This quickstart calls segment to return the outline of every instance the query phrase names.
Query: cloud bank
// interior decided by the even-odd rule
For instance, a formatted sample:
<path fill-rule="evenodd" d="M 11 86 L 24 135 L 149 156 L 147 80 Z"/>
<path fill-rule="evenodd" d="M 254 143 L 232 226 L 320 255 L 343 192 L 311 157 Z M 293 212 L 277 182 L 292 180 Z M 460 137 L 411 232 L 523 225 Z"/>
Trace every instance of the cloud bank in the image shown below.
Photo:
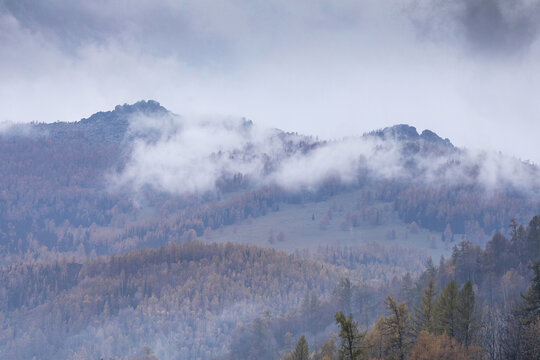
<path fill-rule="evenodd" d="M 470 150 L 456 148 L 433 133 L 418 135 L 416 129 L 403 125 L 357 137 L 350 137 L 335 141 L 323 141 L 258 125 L 244 119 L 232 118 L 189 118 L 168 113 L 156 118 L 140 115 L 131 117 L 128 137 L 134 139 L 129 159 L 122 171 L 113 175 L 110 179 L 113 188 L 140 190 L 148 186 L 158 190 L 178 194 L 217 192 L 219 182 L 239 174 L 252 186 L 276 185 L 289 190 L 316 190 L 325 182 L 331 180 L 350 185 L 358 184 L 366 174 L 373 180 L 394 179 L 410 180 L 430 185 L 435 184 L 479 184 L 488 192 L 511 188 L 536 196 L 540 193 L 540 174 L 536 166 L 496 152 Z"/>

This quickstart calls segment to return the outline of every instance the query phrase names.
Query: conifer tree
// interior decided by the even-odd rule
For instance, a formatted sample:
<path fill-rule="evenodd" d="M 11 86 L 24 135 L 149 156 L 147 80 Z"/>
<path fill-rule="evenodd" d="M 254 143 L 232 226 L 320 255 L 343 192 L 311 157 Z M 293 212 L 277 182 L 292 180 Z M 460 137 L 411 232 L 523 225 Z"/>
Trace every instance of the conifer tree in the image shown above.
<path fill-rule="evenodd" d="M 382 359 L 384 355 L 384 346 L 383 325 L 385 320 L 385 316 L 381 315 L 374 325 L 366 334 L 365 340 L 368 345 L 367 352 L 367 359 Z"/>
<path fill-rule="evenodd" d="M 337 299 L 340 307 L 339 311 L 340 310 L 346 313 L 351 313 L 352 294 L 352 290 L 353 291 L 351 282 L 349 278 L 342 278 L 334 290 L 334 295 Z"/>
<path fill-rule="evenodd" d="M 432 278 L 435 278 L 437 271 L 437 269 L 434 264 L 433 261 L 432 257 L 430 255 L 427 260 L 426 271 L 428 275 Z"/>
<path fill-rule="evenodd" d="M 471 282 L 469 279 L 463 286 L 458 296 L 458 318 L 456 330 L 456 338 L 466 347 L 470 345 L 473 334 L 476 327 L 476 319 L 474 315 L 474 291 L 473 291 Z"/>
<path fill-rule="evenodd" d="M 387 308 L 390 312 L 390 315 L 384 319 L 383 326 L 383 335 L 385 335 L 385 349 L 389 359 L 404 360 L 412 342 L 410 313 L 405 302 L 398 303 L 392 296 L 388 296 L 385 302 Z"/>
<path fill-rule="evenodd" d="M 434 286 L 434 282 L 433 278 L 430 278 L 428 286 L 424 288 L 424 292 L 421 297 L 421 303 L 419 308 L 415 308 L 415 331 L 418 335 L 421 331 L 425 331 L 429 333 L 435 333 L 435 304 L 437 293 Z"/>
<path fill-rule="evenodd" d="M 141 356 L 134 359 L 135 360 L 158 360 L 157 356 L 155 355 L 150 347 L 145 345 L 141 350 Z"/>
<path fill-rule="evenodd" d="M 315 355 L 314 359 L 327 360 L 335 360 L 337 357 L 337 349 L 334 338 L 332 337 L 331 337 L 323 343 L 318 354 Z"/>
<path fill-rule="evenodd" d="M 458 324 L 458 289 L 455 280 L 451 280 L 445 288 L 443 289 L 441 294 L 438 299 L 436 309 L 437 307 L 438 333 L 444 333 L 452 337 L 455 337 Z"/>
<path fill-rule="evenodd" d="M 400 293 L 400 298 L 404 300 L 408 305 L 414 304 L 416 295 L 417 293 L 417 289 L 414 284 L 411 274 L 408 271 L 405 276 L 402 279 Z"/>
<path fill-rule="evenodd" d="M 538 215 L 533 217 L 533 218 L 530 222 L 528 227 L 527 244 L 528 255 L 529 259 L 537 260 L 540 256 L 540 215 Z"/>
<path fill-rule="evenodd" d="M 308 360 L 309 358 L 309 351 L 308 344 L 306 340 L 304 335 L 302 335 L 298 341 L 294 352 L 292 358 L 294 360 Z"/>
<path fill-rule="evenodd" d="M 476 327 L 476 319 L 474 316 L 475 297 L 470 280 L 469 279 L 463 286 L 458 296 L 458 315 L 457 334 L 457 339 L 466 347 L 470 345 L 473 334 Z"/>
<path fill-rule="evenodd" d="M 531 281 L 531 284 L 526 293 L 521 295 L 524 301 L 521 311 L 522 313 L 522 320 L 525 325 L 528 325 L 539 320 L 540 318 L 540 261 L 537 261 L 531 268 L 533 269 L 534 275 Z"/>
<path fill-rule="evenodd" d="M 462 347 L 456 340 L 444 334 L 442 335 L 435 335 L 422 331 L 419 335 L 414 345 L 411 349 L 408 355 L 408 360 L 464 360 L 475 359 L 475 357 L 470 357 L 467 350 Z"/>
<path fill-rule="evenodd" d="M 362 344 L 365 334 L 359 331 L 357 323 L 352 320 L 352 313 L 346 318 L 343 312 L 335 313 L 335 319 L 337 324 L 340 328 L 339 335 L 341 342 L 338 352 L 338 360 L 357 360 L 362 358 L 364 353 L 364 349 Z"/>
<path fill-rule="evenodd" d="M 524 360 L 536 360 L 540 358 L 540 274 L 540 262 L 536 262 L 532 267 L 534 274 L 531 285 L 528 289 L 527 293 L 522 295 L 524 302 L 522 306 L 521 318 L 521 322 L 524 328 L 523 335 L 523 342 L 522 355 Z"/>

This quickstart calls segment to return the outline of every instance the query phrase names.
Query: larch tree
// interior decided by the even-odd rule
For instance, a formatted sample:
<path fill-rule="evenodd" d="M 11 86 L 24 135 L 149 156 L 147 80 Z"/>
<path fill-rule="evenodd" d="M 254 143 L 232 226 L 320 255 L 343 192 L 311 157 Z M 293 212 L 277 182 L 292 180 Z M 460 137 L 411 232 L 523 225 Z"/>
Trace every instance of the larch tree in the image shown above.
<path fill-rule="evenodd" d="M 358 324 L 352 320 L 352 313 L 347 317 L 341 312 L 335 314 L 335 320 L 340 329 L 339 336 L 341 343 L 338 352 L 338 360 L 358 360 L 362 358 L 364 354 L 364 350 L 363 341 L 365 334 L 358 329 Z"/>
<path fill-rule="evenodd" d="M 384 355 L 384 346 L 383 325 L 385 320 L 385 316 L 381 315 L 374 325 L 366 334 L 365 340 L 367 344 L 367 359 L 382 359 Z"/>
<path fill-rule="evenodd" d="M 295 360 L 308 360 L 309 358 L 309 347 L 304 335 L 302 335 L 299 339 L 297 343 L 296 348 L 293 354 L 292 359 Z"/>
<path fill-rule="evenodd" d="M 352 298 L 353 289 L 352 284 L 349 278 L 342 278 L 334 290 L 334 296 L 337 298 L 340 310 L 347 314 L 351 312 L 351 308 Z"/>
<path fill-rule="evenodd" d="M 469 360 L 466 350 L 454 339 L 445 334 L 439 335 L 432 334 L 422 331 L 419 335 L 413 347 L 412 347 L 408 356 L 408 360 L 446 360 L 450 359 L 455 360 Z"/>
<path fill-rule="evenodd" d="M 458 313 L 457 336 L 457 340 L 461 342 L 467 348 L 471 343 L 472 338 L 477 326 L 476 319 L 474 315 L 475 297 L 471 282 L 469 279 L 463 286 L 458 296 Z"/>
<path fill-rule="evenodd" d="M 527 241 L 527 246 L 528 254 L 529 258 L 537 261 L 538 258 L 540 258 L 540 215 L 538 215 L 533 217 L 529 224 L 528 228 Z"/>
<path fill-rule="evenodd" d="M 527 360 L 540 359 L 540 273 L 540 261 L 537 261 L 532 267 L 534 274 L 530 286 L 525 294 L 522 294 L 523 302 L 520 311 L 521 322 L 523 326 L 523 342 L 522 353 L 523 359 Z"/>
<path fill-rule="evenodd" d="M 540 261 L 538 261 L 533 265 L 531 267 L 534 273 L 534 275 L 531 280 L 531 284 L 526 293 L 521 295 L 523 299 L 523 304 L 521 308 L 521 311 L 524 324 L 528 325 L 532 323 L 540 320 Z"/>
<path fill-rule="evenodd" d="M 385 337 L 385 351 L 390 359 L 404 360 L 409 349 L 412 343 L 412 330 L 410 313 L 405 302 L 398 303 L 392 296 L 388 296 L 385 302 L 386 306 L 390 313 L 384 320 L 382 326 L 383 334 Z"/>
<path fill-rule="evenodd" d="M 405 276 L 402 278 L 400 292 L 400 298 L 404 300 L 408 304 L 414 304 L 415 298 L 417 293 L 417 289 L 411 275 L 408 271 Z"/>
<path fill-rule="evenodd" d="M 330 338 L 324 342 L 317 354 L 312 358 L 314 359 L 327 360 L 334 360 L 337 358 L 337 354 L 338 350 L 333 337 Z"/>
<path fill-rule="evenodd" d="M 438 333 L 444 333 L 452 337 L 455 337 L 458 324 L 458 288 L 455 280 L 451 280 L 443 290 L 437 301 L 437 317 L 438 321 L 437 326 Z"/>
<path fill-rule="evenodd" d="M 415 307 L 415 317 L 414 322 L 416 335 L 422 331 L 425 331 L 429 333 L 435 333 L 435 305 L 437 293 L 435 289 L 434 282 L 433 278 L 430 278 L 428 286 L 424 288 L 424 292 L 421 297 L 421 303 L 419 308 Z"/>

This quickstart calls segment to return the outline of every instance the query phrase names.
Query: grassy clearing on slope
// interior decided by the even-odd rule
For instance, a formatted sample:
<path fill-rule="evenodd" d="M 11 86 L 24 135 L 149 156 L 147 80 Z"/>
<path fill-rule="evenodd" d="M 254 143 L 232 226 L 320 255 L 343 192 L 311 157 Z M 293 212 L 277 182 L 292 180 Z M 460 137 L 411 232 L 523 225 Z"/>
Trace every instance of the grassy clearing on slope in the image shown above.
<path fill-rule="evenodd" d="M 392 208 L 392 203 L 374 202 L 362 205 L 361 196 L 361 190 L 337 195 L 325 201 L 300 204 L 281 204 L 279 210 L 258 218 L 245 220 L 238 224 L 223 227 L 205 234 L 203 239 L 207 241 L 224 242 L 228 241 L 266 247 L 270 247 L 289 252 L 306 249 L 314 250 L 318 247 L 328 245 L 351 246 L 360 245 L 374 242 L 386 245 L 398 245 L 417 249 L 432 257 L 435 261 L 442 255 L 449 256 L 451 247 L 446 246 L 441 240 L 441 234 L 418 227 L 412 227 L 400 220 Z M 372 213 L 371 219 L 362 218 L 356 226 L 349 226 L 344 224 L 348 216 L 361 213 Z"/>

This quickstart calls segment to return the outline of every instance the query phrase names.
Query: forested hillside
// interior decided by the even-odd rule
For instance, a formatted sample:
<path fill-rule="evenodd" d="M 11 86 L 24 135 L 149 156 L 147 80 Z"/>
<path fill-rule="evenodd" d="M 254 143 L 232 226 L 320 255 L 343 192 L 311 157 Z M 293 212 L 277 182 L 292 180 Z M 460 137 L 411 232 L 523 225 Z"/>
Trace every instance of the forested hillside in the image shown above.
<path fill-rule="evenodd" d="M 496 233 L 484 250 L 467 242 L 455 246 L 451 259 L 441 259 L 438 267 L 428 261 L 427 270 L 415 280 L 405 275 L 397 284 L 370 292 L 365 284 L 352 282 L 348 279 L 341 280 L 335 288 L 333 298 L 325 304 L 302 308 L 302 316 L 288 322 L 278 319 L 269 321 L 268 327 L 274 330 L 273 335 L 279 345 L 258 355 L 258 358 L 273 359 L 280 355 L 286 359 L 299 359 L 298 354 L 303 353 L 301 359 L 493 359 L 538 359 L 540 352 L 538 341 L 540 332 L 540 216 L 535 216 L 526 228 L 513 222 L 510 239 Z M 333 335 L 325 340 L 321 339 L 319 332 L 334 324 Z M 245 350 L 232 349 L 231 358 L 245 357 Z M 311 351 L 303 351 L 307 343 L 311 345 Z M 302 336 L 295 348 L 293 343 Z"/>
<path fill-rule="evenodd" d="M 0 0 L 0 360 L 540 360 L 540 90 L 540 0 L 377 0 L 149 1 Z"/>
<path fill-rule="evenodd" d="M 414 127 L 401 125 L 366 134 L 362 137 L 331 141 L 325 141 L 277 130 L 263 131 L 247 120 L 193 121 L 171 113 L 154 101 L 144 101 L 131 105 L 118 106 L 112 111 L 99 113 L 75 123 L 30 124 L 4 129 L 0 135 L 0 240 L 1 264 L 8 264 L 39 259 L 51 261 L 63 255 L 80 258 L 123 252 L 136 248 L 161 246 L 168 242 L 201 237 L 206 232 L 280 210 L 280 204 L 301 204 L 325 201 L 337 195 L 355 192 L 357 198 L 355 207 L 347 210 L 346 218 L 340 226 L 345 231 L 362 225 L 385 226 L 376 203 L 385 202 L 403 222 L 435 232 L 446 247 L 464 238 L 482 246 L 496 230 L 506 232 L 511 217 L 523 222 L 540 211 L 538 169 L 533 165 L 510 158 L 485 154 L 474 155 L 427 130 L 419 135 Z M 199 149 L 192 147 L 190 139 L 216 133 L 226 139 Z M 175 154 L 181 163 L 161 162 L 165 153 Z M 316 222 L 322 232 L 328 220 L 318 218 Z M 331 207 L 338 209 L 345 207 L 334 199 Z M 196 153 L 186 160 L 178 158 L 191 151 Z M 510 175 L 502 165 L 514 167 Z"/>
<path fill-rule="evenodd" d="M 398 125 L 351 138 L 325 140 L 261 127 L 246 119 L 190 119 L 170 112 L 154 101 L 144 101 L 95 114 L 78 122 L 19 125 L 0 131 L 0 353 L 11 359 L 89 359 L 102 358 L 132 359 L 142 351 L 142 357 L 211 359 L 216 358 L 273 359 L 288 356 L 302 333 L 311 358 L 337 357 L 337 326 L 356 324 L 359 332 L 368 331 L 363 344 L 380 344 L 362 351 L 373 358 L 396 358 L 389 342 L 393 335 L 379 328 L 401 313 L 411 326 L 430 282 L 438 300 L 445 292 L 474 294 L 474 317 L 480 325 L 466 342 L 440 329 L 411 335 L 406 353 L 413 357 L 413 348 L 430 342 L 471 347 L 490 359 L 505 359 L 502 352 L 508 341 L 503 330 L 520 324 L 513 310 L 532 275 L 531 265 L 540 258 L 538 234 L 540 206 L 540 171 L 535 165 L 502 155 L 461 149 L 427 129 L 419 134 L 413 126 Z"/>
<path fill-rule="evenodd" d="M 85 262 L 63 261 L 48 264 L 30 263 L 5 267 L 0 274 L 0 299 L 2 318 L 2 352 L 14 359 L 26 359 L 36 355 L 67 358 L 101 357 L 126 359 L 134 356 L 147 345 L 163 358 L 212 358 L 225 356 L 233 358 L 274 359 L 291 351 L 297 338 L 303 333 L 313 348 L 310 356 L 317 360 L 325 355 L 337 359 L 338 345 L 334 314 L 340 311 L 352 314 L 362 335 L 363 352 L 377 358 L 394 358 L 393 336 L 388 327 L 397 311 L 404 316 L 408 357 L 421 359 L 421 345 L 435 351 L 439 348 L 464 346 L 463 359 L 468 359 L 474 348 L 475 358 L 506 359 L 505 352 L 526 350 L 535 327 L 522 327 L 524 345 L 517 344 L 506 330 L 520 328 L 521 297 L 534 273 L 530 267 L 540 256 L 539 217 L 534 217 L 527 227 L 513 225 L 511 239 L 496 233 L 484 250 L 465 241 L 455 246 L 451 257 L 436 266 L 428 259 L 426 271 L 415 278 L 408 274 L 382 282 L 371 283 L 362 279 L 360 274 L 383 260 L 377 260 L 377 249 L 321 249 L 316 262 L 272 250 L 232 244 L 175 243 L 155 250 L 141 250 Z M 445 297 L 456 296 L 458 307 L 465 292 L 470 299 L 470 325 L 466 333 L 448 328 L 441 312 Z M 438 309 L 433 315 L 425 314 L 428 305 Z M 463 310 L 453 310 L 456 316 L 462 316 Z M 461 329 L 462 323 L 456 320 L 456 329 Z M 389 263 L 400 264 L 394 259 L 388 259 Z"/>
<path fill-rule="evenodd" d="M 231 244 L 207 245 L 195 241 L 182 244 L 177 243 L 154 250 L 143 250 L 81 263 L 66 260 L 49 264 L 19 264 L 4 268 L 0 274 L 1 353 L 9 359 L 54 358 L 78 358 L 77 356 L 126 358 L 134 355 L 146 344 L 168 358 L 212 358 L 225 352 L 229 347 L 231 334 L 238 324 L 250 320 L 266 311 L 274 315 L 286 312 L 298 306 L 305 291 L 313 291 L 323 297 L 331 293 L 335 282 L 344 274 L 331 266 L 270 250 Z"/>

